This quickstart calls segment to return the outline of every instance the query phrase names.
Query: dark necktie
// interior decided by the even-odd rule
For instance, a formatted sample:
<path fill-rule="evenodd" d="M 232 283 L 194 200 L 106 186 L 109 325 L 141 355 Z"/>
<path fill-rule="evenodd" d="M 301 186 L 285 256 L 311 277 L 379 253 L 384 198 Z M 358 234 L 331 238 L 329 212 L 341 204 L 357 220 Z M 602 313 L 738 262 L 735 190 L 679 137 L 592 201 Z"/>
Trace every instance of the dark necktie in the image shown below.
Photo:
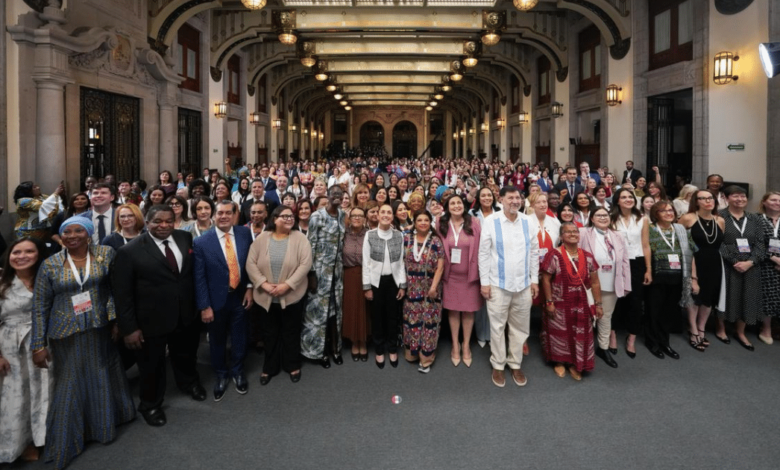
<path fill-rule="evenodd" d="M 570 195 L 572 198 L 574 195 L 574 185 L 570 183 L 569 185 L 569 189 Z"/>
<path fill-rule="evenodd" d="M 177 262 L 174 254 L 168 244 L 169 242 L 168 240 L 164 240 L 163 243 L 165 247 L 165 253 L 167 261 L 171 270 L 175 274 L 179 275 L 179 270 Z"/>
<path fill-rule="evenodd" d="M 105 239 L 106 235 L 106 231 L 104 223 L 105 215 L 99 215 L 97 216 L 98 220 L 98 233 L 99 243 L 101 242 Z"/>

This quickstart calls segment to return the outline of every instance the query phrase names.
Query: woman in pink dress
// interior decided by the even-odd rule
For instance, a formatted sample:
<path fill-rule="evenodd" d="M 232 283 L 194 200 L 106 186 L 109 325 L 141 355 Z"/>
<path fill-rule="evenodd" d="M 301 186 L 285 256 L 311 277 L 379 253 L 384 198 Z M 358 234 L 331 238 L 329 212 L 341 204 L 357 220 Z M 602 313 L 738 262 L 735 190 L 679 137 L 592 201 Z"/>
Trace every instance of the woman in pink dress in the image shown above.
<path fill-rule="evenodd" d="M 480 291 L 478 259 L 478 251 L 481 229 L 478 219 L 468 214 L 466 201 L 459 195 L 453 195 L 446 202 L 445 210 L 437 224 L 445 252 L 443 282 L 443 308 L 449 310 L 449 321 L 452 337 L 453 348 L 451 354 L 453 365 L 458 366 L 462 360 L 467 367 L 471 367 L 472 357 L 470 349 L 470 340 L 474 323 L 474 313 L 481 308 L 483 300 Z M 461 347 L 459 336 L 461 324 L 463 328 L 463 342 Z"/>

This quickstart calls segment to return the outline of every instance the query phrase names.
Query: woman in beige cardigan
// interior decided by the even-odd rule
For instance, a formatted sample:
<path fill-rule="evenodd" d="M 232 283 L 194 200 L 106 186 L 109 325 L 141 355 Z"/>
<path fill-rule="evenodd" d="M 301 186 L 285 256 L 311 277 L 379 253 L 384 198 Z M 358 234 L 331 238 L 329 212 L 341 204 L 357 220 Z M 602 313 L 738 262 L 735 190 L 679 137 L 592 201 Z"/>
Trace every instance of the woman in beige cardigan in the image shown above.
<path fill-rule="evenodd" d="M 250 249 L 246 266 L 248 274 L 254 287 L 254 301 L 261 309 L 260 320 L 265 342 L 265 359 L 260 380 L 261 385 L 266 385 L 282 369 L 289 373 L 293 383 L 300 381 L 301 369 L 300 340 L 303 306 L 308 280 L 307 276 L 312 264 L 312 251 L 306 236 L 297 230 L 293 230 L 296 220 L 292 209 L 287 206 L 279 206 L 273 211 L 265 231 L 257 237 Z"/>

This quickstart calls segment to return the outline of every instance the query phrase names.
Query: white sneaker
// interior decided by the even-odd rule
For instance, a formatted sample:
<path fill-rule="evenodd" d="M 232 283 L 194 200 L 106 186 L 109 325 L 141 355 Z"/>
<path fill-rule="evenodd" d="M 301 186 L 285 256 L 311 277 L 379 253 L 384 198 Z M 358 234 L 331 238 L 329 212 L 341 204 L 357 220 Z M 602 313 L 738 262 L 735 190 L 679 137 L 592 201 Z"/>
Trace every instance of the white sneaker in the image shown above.
<path fill-rule="evenodd" d="M 424 366 L 421 364 L 419 364 L 418 367 L 418 372 L 425 374 L 429 373 L 430 371 L 430 366 Z"/>

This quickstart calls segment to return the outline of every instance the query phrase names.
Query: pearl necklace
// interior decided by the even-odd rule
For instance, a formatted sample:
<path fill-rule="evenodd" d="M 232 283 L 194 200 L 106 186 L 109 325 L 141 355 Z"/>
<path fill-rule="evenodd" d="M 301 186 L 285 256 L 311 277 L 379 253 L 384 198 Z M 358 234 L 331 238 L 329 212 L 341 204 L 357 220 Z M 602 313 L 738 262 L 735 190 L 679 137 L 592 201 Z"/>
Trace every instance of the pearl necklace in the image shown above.
<path fill-rule="evenodd" d="M 705 236 L 706 243 L 710 245 L 714 244 L 717 237 L 717 224 L 714 219 L 710 219 L 711 222 L 713 222 L 712 232 L 708 233 L 701 221 L 701 219 L 697 213 L 697 222 Z M 712 241 L 709 239 L 712 238 Z"/>

